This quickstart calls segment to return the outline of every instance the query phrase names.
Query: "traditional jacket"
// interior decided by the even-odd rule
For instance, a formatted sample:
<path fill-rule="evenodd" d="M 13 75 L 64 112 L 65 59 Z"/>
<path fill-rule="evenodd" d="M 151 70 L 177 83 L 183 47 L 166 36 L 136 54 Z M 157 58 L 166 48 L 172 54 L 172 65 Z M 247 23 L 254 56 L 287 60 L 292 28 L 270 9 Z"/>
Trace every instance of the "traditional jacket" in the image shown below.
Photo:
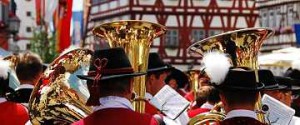
<path fill-rule="evenodd" d="M 131 104 L 130 101 L 124 98 L 120 97 L 113 96 L 110 96 L 106 97 L 100 98 L 100 106 L 95 107 L 95 112 L 83 119 L 75 123 L 72 124 L 75 125 L 97 125 L 95 124 L 104 125 L 157 125 L 158 123 L 151 115 L 145 114 L 141 114 L 137 112 L 134 112 Z"/>
<path fill-rule="evenodd" d="M 23 125 L 29 120 L 29 116 L 27 111 L 25 107 L 20 104 L 8 101 L 4 98 L 0 98 L 0 124 L 3 125 Z"/>
<path fill-rule="evenodd" d="M 29 84 L 23 84 L 21 85 L 17 88 L 15 90 L 15 96 L 13 100 L 16 102 L 25 104 L 27 106 L 28 103 L 30 98 L 31 93 L 33 90 L 34 86 Z"/>
<path fill-rule="evenodd" d="M 261 122 L 257 120 L 256 113 L 254 111 L 246 110 L 233 110 L 229 112 L 228 112 L 226 116 L 225 120 L 222 121 L 218 124 L 223 125 L 265 125 L 267 124 L 261 123 Z"/>
<path fill-rule="evenodd" d="M 203 104 L 200 108 L 192 109 L 188 111 L 188 116 L 191 118 L 196 116 L 196 115 L 208 112 L 215 106 L 213 105 L 212 105 L 207 102 Z"/>
<path fill-rule="evenodd" d="M 153 96 L 149 93 L 146 92 L 145 97 L 146 98 L 145 105 L 145 113 L 148 114 L 152 115 L 159 114 L 160 114 L 160 111 L 155 107 L 149 103 L 149 101 Z"/>

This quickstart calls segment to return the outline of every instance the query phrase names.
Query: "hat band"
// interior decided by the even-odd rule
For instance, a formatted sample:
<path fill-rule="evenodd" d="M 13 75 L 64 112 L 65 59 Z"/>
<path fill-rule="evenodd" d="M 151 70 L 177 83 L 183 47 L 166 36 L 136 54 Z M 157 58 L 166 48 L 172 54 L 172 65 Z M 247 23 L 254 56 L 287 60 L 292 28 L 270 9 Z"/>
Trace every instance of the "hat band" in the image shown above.
<path fill-rule="evenodd" d="M 279 84 L 274 84 L 272 85 L 267 85 L 266 84 L 265 89 L 270 89 L 279 88 Z"/>
<path fill-rule="evenodd" d="M 132 72 L 134 72 L 133 69 L 134 68 L 128 67 L 124 68 L 116 69 L 102 69 L 101 72 L 102 75 L 117 74 L 134 73 Z M 93 76 L 97 75 L 97 72 L 95 71 L 89 71 L 88 74 L 88 76 Z"/>

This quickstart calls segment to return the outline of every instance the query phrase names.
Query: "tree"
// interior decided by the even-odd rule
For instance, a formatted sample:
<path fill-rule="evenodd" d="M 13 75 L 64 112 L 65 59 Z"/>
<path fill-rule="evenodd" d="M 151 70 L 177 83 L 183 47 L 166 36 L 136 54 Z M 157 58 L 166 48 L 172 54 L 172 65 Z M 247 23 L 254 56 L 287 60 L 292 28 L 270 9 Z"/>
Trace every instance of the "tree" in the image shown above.
<path fill-rule="evenodd" d="M 33 37 L 31 41 L 30 48 L 31 51 L 36 53 L 39 54 L 44 62 L 45 63 L 50 63 L 57 57 L 58 53 L 56 52 L 55 43 L 56 40 L 54 35 L 48 36 L 48 35 L 47 31 L 39 29 L 35 29 L 33 33 Z"/>

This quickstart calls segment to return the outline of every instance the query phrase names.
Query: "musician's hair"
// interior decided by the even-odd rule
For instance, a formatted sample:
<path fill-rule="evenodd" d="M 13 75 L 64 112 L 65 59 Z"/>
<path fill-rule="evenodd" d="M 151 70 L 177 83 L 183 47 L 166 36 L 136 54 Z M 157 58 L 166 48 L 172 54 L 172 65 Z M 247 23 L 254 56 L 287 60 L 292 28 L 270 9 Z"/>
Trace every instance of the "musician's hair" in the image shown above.
<path fill-rule="evenodd" d="M 24 80 L 25 81 L 32 81 L 36 79 L 40 74 L 43 70 L 43 64 L 41 59 L 40 56 L 34 53 L 30 52 L 26 52 L 22 54 L 20 54 L 19 59 L 19 61 L 17 65 L 16 66 L 16 72 L 17 76 L 20 81 Z"/>

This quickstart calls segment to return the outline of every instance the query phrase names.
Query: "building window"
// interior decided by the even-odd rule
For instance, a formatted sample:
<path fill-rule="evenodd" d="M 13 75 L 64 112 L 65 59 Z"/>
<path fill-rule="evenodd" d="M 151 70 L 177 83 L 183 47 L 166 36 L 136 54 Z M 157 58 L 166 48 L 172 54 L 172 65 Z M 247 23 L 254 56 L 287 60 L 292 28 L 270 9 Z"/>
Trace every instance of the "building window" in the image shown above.
<path fill-rule="evenodd" d="M 31 17 L 31 12 L 29 11 L 27 11 L 26 14 L 27 17 Z"/>
<path fill-rule="evenodd" d="M 32 32 L 32 28 L 30 27 L 26 27 L 26 32 Z"/>
<path fill-rule="evenodd" d="M 222 30 L 209 30 L 209 36 L 212 36 L 222 33 Z"/>
<path fill-rule="evenodd" d="M 270 9 L 269 11 L 269 15 L 270 21 L 269 19 L 270 23 L 269 21 L 270 27 L 276 27 L 276 17 L 274 13 L 274 10 Z"/>
<path fill-rule="evenodd" d="M 199 41 L 205 38 L 205 34 L 204 30 L 198 29 L 194 29 L 196 30 L 192 30 L 192 35 L 191 33 L 192 37 L 191 35 L 192 41 L 193 42 Z"/>
<path fill-rule="evenodd" d="M 173 48 L 178 47 L 179 43 L 179 38 L 178 40 L 179 35 L 178 30 L 174 29 L 171 29 L 167 32 L 165 42 L 165 46 L 168 47 Z"/>
<path fill-rule="evenodd" d="M 276 27 L 280 27 L 282 21 L 280 20 L 282 20 L 281 11 L 280 7 L 278 7 L 274 10 L 276 10 Z"/>
<path fill-rule="evenodd" d="M 290 5 L 288 5 L 287 10 L 287 25 L 293 25 L 294 23 L 293 19 L 294 21 L 294 13 L 293 4 Z"/>
<path fill-rule="evenodd" d="M 262 23 L 261 25 L 264 27 L 269 27 L 268 14 L 266 9 L 265 9 L 261 11 L 262 15 L 261 17 Z"/>

